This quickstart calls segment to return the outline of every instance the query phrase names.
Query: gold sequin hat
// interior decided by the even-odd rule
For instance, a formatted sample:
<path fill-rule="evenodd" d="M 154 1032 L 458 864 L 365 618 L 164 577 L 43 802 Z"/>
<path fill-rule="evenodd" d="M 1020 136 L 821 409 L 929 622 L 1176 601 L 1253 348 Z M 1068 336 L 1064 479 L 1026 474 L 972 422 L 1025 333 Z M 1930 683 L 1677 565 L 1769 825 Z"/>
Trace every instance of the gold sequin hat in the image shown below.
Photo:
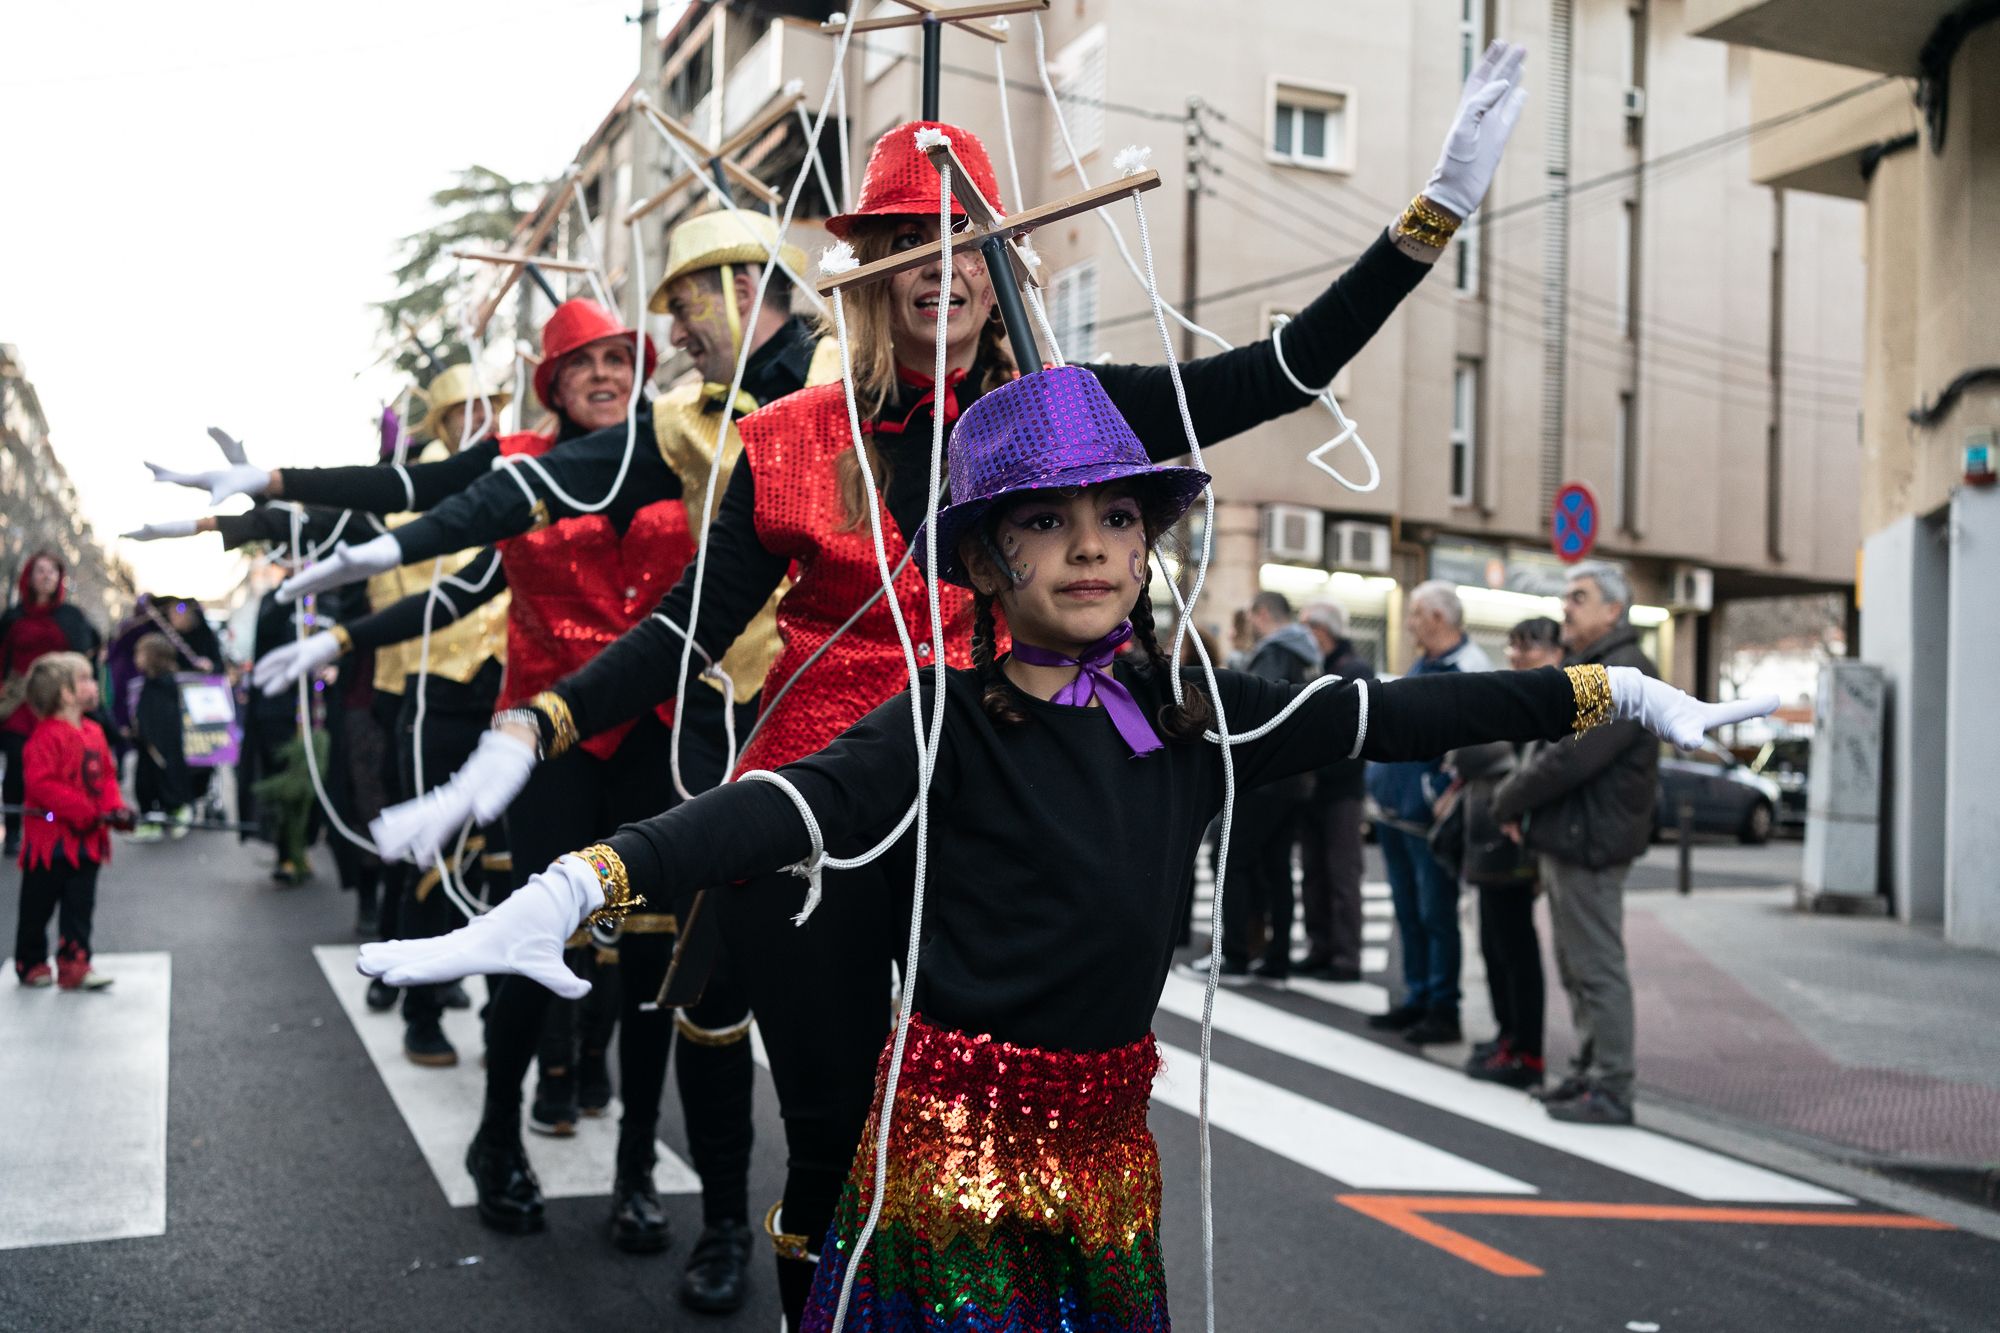
<path fill-rule="evenodd" d="M 808 263 L 804 254 L 796 245 L 780 244 L 776 222 L 765 215 L 744 211 L 722 210 L 701 215 L 680 224 L 669 235 L 665 274 L 650 295 L 648 309 L 655 314 L 667 312 L 667 287 L 686 274 L 727 265 L 766 263 L 774 247 L 783 263 L 795 273 L 803 274 Z"/>
<path fill-rule="evenodd" d="M 419 431 L 434 438 L 441 438 L 442 417 L 449 408 L 486 397 L 495 416 L 511 399 L 511 390 L 484 386 L 469 363 L 450 366 L 433 378 L 425 388 L 424 395 L 428 408 Z"/>

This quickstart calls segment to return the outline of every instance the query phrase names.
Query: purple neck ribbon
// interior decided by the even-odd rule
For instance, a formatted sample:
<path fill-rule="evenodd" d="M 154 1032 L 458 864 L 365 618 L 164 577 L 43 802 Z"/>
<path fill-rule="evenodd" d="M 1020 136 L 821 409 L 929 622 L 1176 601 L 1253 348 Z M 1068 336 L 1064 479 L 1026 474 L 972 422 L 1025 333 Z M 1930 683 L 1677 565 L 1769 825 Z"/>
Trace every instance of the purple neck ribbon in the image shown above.
<path fill-rule="evenodd" d="M 1118 649 L 1132 638 L 1134 631 L 1129 619 L 1075 657 L 1014 639 L 1011 654 L 1026 664 L 1048 667 L 1073 666 L 1079 668 L 1077 677 L 1058 691 L 1051 701 L 1059 705 L 1083 707 L 1095 699 L 1100 701 L 1135 757 L 1161 749 L 1164 745 L 1130 692 L 1106 669 L 1114 659 Z"/>

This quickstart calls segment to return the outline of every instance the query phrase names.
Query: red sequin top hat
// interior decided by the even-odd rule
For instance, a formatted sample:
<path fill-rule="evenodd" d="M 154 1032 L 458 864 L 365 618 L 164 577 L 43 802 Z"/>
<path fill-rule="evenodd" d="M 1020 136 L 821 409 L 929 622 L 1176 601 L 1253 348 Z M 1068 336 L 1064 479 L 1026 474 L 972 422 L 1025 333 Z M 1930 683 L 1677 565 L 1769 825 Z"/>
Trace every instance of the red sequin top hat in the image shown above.
<path fill-rule="evenodd" d="M 982 196 L 997 210 L 1004 212 L 994 170 L 983 143 L 970 131 L 942 122 L 913 121 L 890 129 L 875 142 L 866 167 L 860 197 L 855 211 L 830 217 L 824 225 L 837 238 L 846 239 L 854 221 L 864 217 L 887 215 L 937 216 L 939 200 L 939 174 L 927 155 L 918 149 L 914 138 L 919 130 L 934 129 L 947 136 Z M 955 195 L 950 206 L 954 217 L 965 214 Z"/>
<path fill-rule="evenodd" d="M 1121 479 L 1166 501 L 1176 519 L 1200 496 L 1211 477 L 1192 467 L 1155 464 L 1092 372 L 1073 366 L 1058 366 L 1018 378 L 980 397 L 959 419 L 949 445 L 949 491 L 952 501 L 936 514 L 938 579 L 971 587 L 958 553 L 959 540 L 996 504 L 1023 492 L 1088 486 Z M 914 544 L 920 568 L 927 563 L 928 545 L 921 528 Z"/>
<path fill-rule="evenodd" d="M 566 301 L 556 308 L 542 329 L 542 361 L 534 368 L 533 385 L 536 396 L 546 408 L 556 410 L 551 395 L 561 362 L 569 354 L 590 343 L 609 338 L 618 338 L 630 342 L 635 333 L 597 302 L 582 297 Z M 650 379 L 657 365 L 657 352 L 648 335 L 644 340 L 644 377 Z"/>

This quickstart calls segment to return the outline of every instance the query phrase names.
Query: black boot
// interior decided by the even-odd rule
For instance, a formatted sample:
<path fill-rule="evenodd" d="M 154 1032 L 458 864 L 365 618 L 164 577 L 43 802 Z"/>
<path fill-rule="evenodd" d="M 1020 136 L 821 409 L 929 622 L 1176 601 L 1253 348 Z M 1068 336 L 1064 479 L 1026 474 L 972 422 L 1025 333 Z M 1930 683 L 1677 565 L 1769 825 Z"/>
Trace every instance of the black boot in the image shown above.
<path fill-rule="evenodd" d="M 747 1293 L 747 1262 L 752 1234 L 747 1223 L 739 1220 L 728 1220 L 707 1225 L 692 1250 L 680 1285 L 679 1298 L 688 1308 L 704 1313 L 721 1314 L 734 1312 L 744 1304 Z"/>
<path fill-rule="evenodd" d="M 398 989 L 377 978 L 371 980 L 367 989 L 366 1002 L 368 1009 L 374 1012 L 384 1012 L 395 1007 L 399 997 Z"/>
<path fill-rule="evenodd" d="M 570 1137 L 575 1135 L 578 1112 L 576 1083 L 573 1073 L 568 1069 L 552 1070 L 544 1069 L 539 1079 L 531 1106 L 528 1124 L 532 1132 L 551 1137 Z"/>
<path fill-rule="evenodd" d="M 443 1032 L 437 1017 L 424 1017 L 407 1021 L 403 1045 L 406 1056 L 412 1063 L 427 1067 L 451 1067 L 458 1063 L 458 1053 Z"/>
<path fill-rule="evenodd" d="M 612 1242 L 618 1249 L 632 1253 L 656 1253 L 666 1249 L 671 1240 L 668 1222 L 649 1169 L 642 1170 L 622 1169 L 614 1185 L 613 1204 L 610 1225 Z"/>
<path fill-rule="evenodd" d="M 545 1224 L 544 1205 L 539 1185 L 517 1136 L 503 1141 L 482 1131 L 468 1148 L 465 1165 L 475 1184 L 478 1216 L 483 1224 L 492 1229 L 513 1234 L 523 1234 L 542 1230 Z"/>
<path fill-rule="evenodd" d="M 1451 1044 L 1462 1040 L 1462 1035 L 1459 1014 L 1456 1008 L 1430 1010 L 1421 1020 L 1405 1029 L 1402 1035 L 1405 1041 L 1415 1045 Z"/>
<path fill-rule="evenodd" d="M 604 1116 L 613 1095 L 612 1084 L 605 1052 L 584 1049 L 579 1060 L 577 1082 L 577 1099 L 580 1113 L 587 1117 L 595 1118 Z"/>

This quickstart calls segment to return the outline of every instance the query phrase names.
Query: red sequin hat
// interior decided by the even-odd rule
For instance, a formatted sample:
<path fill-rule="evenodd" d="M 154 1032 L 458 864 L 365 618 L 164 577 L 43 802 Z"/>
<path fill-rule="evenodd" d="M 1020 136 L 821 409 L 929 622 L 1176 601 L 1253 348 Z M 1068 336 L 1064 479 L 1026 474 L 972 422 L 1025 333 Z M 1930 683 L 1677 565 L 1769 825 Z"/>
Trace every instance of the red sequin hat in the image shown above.
<path fill-rule="evenodd" d="M 1004 211 L 993 167 L 983 143 L 968 130 L 940 122 L 913 121 L 898 126 L 883 134 L 874 145 L 866 167 L 860 197 L 855 211 L 830 217 L 824 225 L 837 238 L 846 239 L 853 222 L 862 217 L 911 214 L 936 217 L 939 200 L 939 174 L 926 154 L 916 148 L 915 137 L 919 130 L 934 129 L 949 137 L 960 161 L 965 165 L 980 193 L 997 210 Z M 965 214 L 956 196 L 950 206 L 955 217 Z"/>
<path fill-rule="evenodd" d="M 557 410 L 551 399 L 555 379 L 563 358 L 589 343 L 609 338 L 631 340 L 636 334 L 594 300 L 578 298 L 563 302 L 552 314 L 542 329 L 542 361 L 534 368 L 533 385 L 536 396 L 546 408 Z M 650 379 L 656 367 L 658 354 L 649 336 L 644 339 L 644 377 Z"/>

